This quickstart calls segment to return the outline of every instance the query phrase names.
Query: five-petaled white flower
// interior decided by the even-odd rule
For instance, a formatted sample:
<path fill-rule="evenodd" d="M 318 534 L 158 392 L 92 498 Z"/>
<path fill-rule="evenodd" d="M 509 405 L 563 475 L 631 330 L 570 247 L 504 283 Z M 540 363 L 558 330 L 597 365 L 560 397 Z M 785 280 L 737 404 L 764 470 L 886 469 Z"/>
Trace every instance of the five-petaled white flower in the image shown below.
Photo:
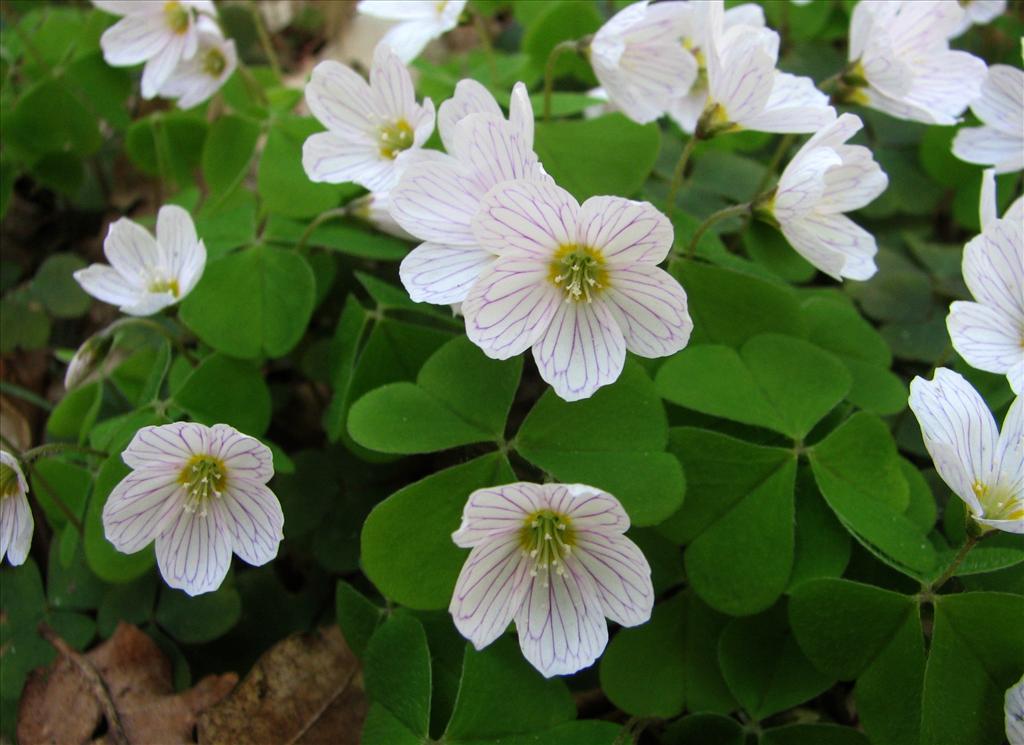
<path fill-rule="evenodd" d="M 402 175 L 398 185 L 389 195 L 391 214 L 404 229 L 424 242 L 405 257 L 400 266 L 400 278 L 413 301 L 440 304 L 460 303 L 465 299 L 471 286 L 495 260 L 496 250 L 481 244 L 474 233 L 472 222 L 484 197 L 493 186 L 506 180 L 525 179 L 547 179 L 532 149 L 534 121 L 525 85 L 517 84 L 512 94 L 509 121 L 503 118 L 496 102 L 477 82 L 461 81 L 455 98 L 442 104 L 439 116 L 442 137 L 450 153 L 412 164 Z"/>
<path fill-rule="evenodd" d="M 966 244 L 962 264 L 963 277 L 976 302 L 956 301 L 951 304 L 946 323 L 953 346 L 965 361 L 975 368 L 1007 376 L 1011 387 L 1018 395 L 1024 392 L 1024 197 L 1016 199 L 1001 219 L 996 219 L 995 187 L 994 174 L 991 168 L 984 173 L 981 204 L 982 233 Z"/>
<path fill-rule="evenodd" d="M 155 540 L 158 566 L 164 579 L 170 585 L 193 596 L 218 589 L 228 570 L 232 552 L 251 565 L 259 566 L 275 558 L 283 533 L 283 514 L 278 499 L 266 485 L 273 475 L 272 455 L 267 446 L 223 423 L 208 427 L 199 423 L 179 423 L 141 428 L 121 456 L 132 471 L 112 491 L 101 513 L 106 537 L 119 551 L 133 554 Z"/>
<path fill-rule="evenodd" d="M 676 0 L 649 5 L 647 0 L 642 0 L 621 10 L 597 31 L 589 47 L 590 61 L 596 76 L 613 104 L 631 119 L 639 123 L 651 122 L 663 115 L 671 101 L 686 94 L 696 80 L 699 66 L 695 57 L 681 42 L 689 8 L 687 4 Z"/>
<path fill-rule="evenodd" d="M 473 232 L 480 246 L 498 255 L 470 290 L 462 307 L 468 337 L 492 358 L 507 359 L 531 347 L 541 376 L 566 401 L 588 398 L 601 386 L 614 382 L 622 371 L 627 348 L 644 357 L 667 356 L 685 347 L 692 329 L 685 292 L 676 280 L 657 266 L 667 256 L 673 241 L 673 229 L 667 218 L 649 203 L 608 196 L 591 197 L 581 206 L 569 193 L 549 181 L 502 182 L 488 192 L 473 220 Z"/>
<path fill-rule="evenodd" d="M 639 548 L 623 535 L 631 523 L 615 496 L 586 485 L 516 483 L 473 491 L 464 509 L 461 527 L 452 536 L 458 547 L 473 548 L 458 578 L 449 609 L 459 632 L 481 650 L 499 637 L 514 619 L 524 657 L 546 677 L 570 674 L 590 665 L 601 655 L 608 638 L 605 617 L 624 626 L 635 626 L 648 621 L 654 603 L 649 564 Z"/>
<path fill-rule="evenodd" d="M 684 131 L 692 134 L 695 130 L 698 120 L 706 105 L 708 96 L 706 51 L 711 28 L 710 13 L 717 13 L 709 2 L 691 2 L 686 4 L 685 24 L 681 43 L 693 56 L 698 66 L 697 79 L 686 93 L 670 102 L 667 113 Z M 766 25 L 763 10 L 759 5 L 748 3 L 732 7 L 725 11 L 721 21 L 723 29 L 744 25 L 756 28 L 762 28 Z"/>
<path fill-rule="evenodd" d="M 931 124 L 951 125 L 978 94 L 986 74 L 986 63 L 969 53 L 949 49 L 949 37 L 962 19 L 964 12 L 959 3 L 942 0 L 863 0 L 855 6 L 851 20 L 849 54 L 851 69 L 844 79 L 855 87 L 846 96 L 847 100 L 877 109 L 894 117 Z"/>
<path fill-rule="evenodd" d="M 182 109 L 189 109 L 206 101 L 223 86 L 236 69 L 238 59 L 234 41 L 224 39 L 218 27 L 209 19 L 204 17 L 199 19 L 199 44 L 197 53 L 190 59 L 181 61 L 159 90 L 159 96 L 177 99 L 177 105 Z"/>
<path fill-rule="evenodd" d="M 198 22 L 199 14 L 216 16 L 216 10 L 212 0 L 91 0 L 97 8 L 124 17 L 103 33 L 100 42 L 106 62 L 113 66 L 130 66 L 145 62 L 142 78 L 142 94 L 145 99 L 156 97 L 181 60 L 192 60 L 200 47 Z"/>
<path fill-rule="evenodd" d="M 1005 722 L 1005 730 L 1009 745 L 1024 745 L 1024 675 L 1020 680 L 1006 691 L 1004 700 Z"/>
<path fill-rule="evenodd" d="M 184 298 L 199 280 L 205 267 L 206 250 L 202 241 L 198 239 L 193 221 L 187 211 L 178 206 L 166 205 L 159 210 L 156 227 L 156 239 L 140 225 L 126 218 L 122 218 L 111 224 L 104 245 L 104 252 L 111 265 L 95 264 L 75 272 L 74 277 L 86 292 L 102 301 L 119 306 L 122 312 L 136 316 L 151 315 Z"/>
<path fill-rule="evenodd" d="M 697 136 L 709 137 L 719 133 L 744 129 L 780 133 L 800 133 L 815 132 L 835 120 L 837 112 L 828 104 L 828 97 L 817 89 L 810 78 L 780 72 L 776 68 L 779 50 L 779 35 L 771 30 L 741 23 L 726 27 L 722 0 L 715 0 L 707 5 L 706 51 L 708 98 L 697 125 Z"/>
<path fill-rule="evenodd" d="M 842 213 L 862 208 L 887 189 L 888 179 L 866 147 L 845 144 L 862 126 L 861 120 L 853 114 L 845 113 L 806 142 L 782 172 L 774 197 L 764 210 L 770 213 L 793 248 L 817 268 L 838 280 L 845 278 L 866 280 L 876 272 L 874 259 L 877 249 L 875 238 Z"/>
<path fill-rule="evenodd" d="M 917 376 L 911 383 L 909 405 L 919 422 L 925 444 L 941 477 L 954 493 L 966 503 L 974 519 L 984 531 L 995 529 L 1024 534 L 1024 409 L 1018 396 L 1007 411 L 1001 433 L 990 410 L 978 392 L 960 374 L 940 367 L 931 382 Z"/>
<path fill-rule="evenodd" d="M 333 183 L 354 182 L 372 191 L 389 191 L 397 181 L 400 170 L 411 153 L 422 147 L 433 131 L 435 116 L 434 105 L 428 97 L 421 106 L 417 102 L 408 68 L 383 41 L 375 48 L 369 83 L 348 67 L 333 61 L 323 61 L 317 65 L 305 90 L 305 96 L 311 112 L 329 131 L 312 135 L 304 143 L 302 160 L 305 171 L 312 181 Z"/>
<path fill-rule="evenodd" d="M 950 38 L 955 38 L 963 34 L 973 25 L 982 25 L 987 24 L 1005 12 L 1007 7 L 1007 0 L 958 0 L 965 12 L 959 24 L 950 35 Z"/>
<path fill-rule="evenodd" d="M 1024 71 L 1007 65 L 994 65 L 989 68 L 978 98 L 970 103 L 971 110 L 983 122 L 983 126 L 964 128 L 957 132 L 951 148 L 955 156 L 967 162 L 994 167 L 997 174 L 1008 173 L 1024 169 Z"/>
<path fill-rule="evenodd" d="M 381 38 L 381 43 L 387 43 L 406 64 L 416 58 L 427 44 L 457 26 L 467 0 L 428 1 L 424 0 L 360 0 L 357 6 L 358 12 L 368 15 L 398 22 Z"/>
<path fill-rule="evenodd" d="M 29 489 L 27 482 L 16 458 L 8 452 L 0 450 L 0 562 L 6 556 L 11 565 L 19 565 L 24 562 L 29 552 L 34 526 L 33 516 L 26 495 Z"/>

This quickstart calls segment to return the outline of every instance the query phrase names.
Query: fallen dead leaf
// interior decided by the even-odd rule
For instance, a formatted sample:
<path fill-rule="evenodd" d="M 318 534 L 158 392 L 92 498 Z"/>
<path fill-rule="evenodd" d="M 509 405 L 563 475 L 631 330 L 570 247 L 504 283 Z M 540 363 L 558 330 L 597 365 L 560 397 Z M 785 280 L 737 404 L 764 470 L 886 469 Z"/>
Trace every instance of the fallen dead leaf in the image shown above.
<path fill-rule="evenodd" d="M 227 695 L 239 680 L 234 673 L 207 676 L 190 689 L 176 694 L 173 689 L 171 664 L 150 637 L 134 626 L 122 622 L 110 638 L 85 654 L 74 651 L 50 629 L 40 629 L 58 650 L 59 656 L 49 667 L 37 669 L 31 673 L 24 688 L 18 711 L 17 735 L 20 745 L 124 745 L 177 745 L 195 742 L 193 734 L 198 714 Z"/>
<path fill-rule="evenodd" d="M 284 639 L 262 655 L 249 673 L 227 698 L 204 712 L 199 718 L 198 731 L 200 745 L 358 745 L 367 707 L 359 662 L 335 626 L 313 633 L 297 635 Z"/>

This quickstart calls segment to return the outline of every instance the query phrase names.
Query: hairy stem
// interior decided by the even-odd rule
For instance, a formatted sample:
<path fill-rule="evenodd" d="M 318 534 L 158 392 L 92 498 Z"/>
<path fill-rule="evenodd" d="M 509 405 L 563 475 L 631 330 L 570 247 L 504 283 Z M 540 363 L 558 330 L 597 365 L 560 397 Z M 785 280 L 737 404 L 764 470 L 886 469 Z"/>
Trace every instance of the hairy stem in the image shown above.
<path fill-rule="evenodd" d="M 567 40 L 559 43 L 553 48 L 548 57 L 545 69 L 543 118 L 545 122 L 550 121 L 551 109 L 551 100 L 553 89 L 555 66 L 557 61 L 562 54 L 568 51 L 579 52 L 581 48 L 581 44 L 582 40 Z"/>
<path fill-rule="evenodd" d="M 679 159 L 674 168 L 670 183 L 665 212 L 670 221 L 674 211 L 678 192 L 682 185 L 685 179 L 685 169 L 696 145 L 698 137 L 692 136 L 687 142 L 682 151 Z"/>
<path fill-rule="evenodd" d="M 685 256 L 691 259 L 695 257 L 696 253 L 696 249 L 700 239 L 707 230 L 716 223 L 730 217 L 750 214 L 752 207 L 752 202 L 747 202 L 722 209 L 708 216 L 698 227 L 691 238 L 685 251 Z"/>

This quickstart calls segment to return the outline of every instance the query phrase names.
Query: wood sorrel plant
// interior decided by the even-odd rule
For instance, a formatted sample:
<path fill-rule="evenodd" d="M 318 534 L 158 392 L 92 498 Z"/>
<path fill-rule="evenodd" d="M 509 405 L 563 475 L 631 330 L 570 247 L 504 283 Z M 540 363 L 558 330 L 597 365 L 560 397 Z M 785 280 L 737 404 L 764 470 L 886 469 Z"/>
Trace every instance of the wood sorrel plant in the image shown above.
<path fill-rule="evenodd" d="M 365 694 L 331 688 L 299 720 L 254 714 L 245 726 L 284 743 L 327 729 L 347 702 L 349 730 L 324 736 L 376 745 L 403 743 L 861 743 L 923 745 L 1021 743 L 1024 593 L 1024 456 L 1019 395 L 1024 359 L 1024 240 L 1021 227 L 1022 104 L 1019 14 L 1001 2 L 654 2 L 359 2 L 347 16 L 339 3 L 181 2 L 17 3 L 3 9 L 0 293 L 0 558 L 0 724 L 5 738 L 33 742 L 31 717 L 17 715 L 25 680 L 57 650 L 85 675 L 120 621 L 138 625 L 172 657 L 178 685 L 211 671 L 246 674 L 260 654 L 331 645 L 289 635 L 337 624 L 362 666 Z M 113 694 L 98 697 L 112 740 L 132 742 L 132 724 Z M 212 742 L 228 704 L 212 703 L 185 728 Z M 366 50 L 366 15 L 390 24 Z"/>

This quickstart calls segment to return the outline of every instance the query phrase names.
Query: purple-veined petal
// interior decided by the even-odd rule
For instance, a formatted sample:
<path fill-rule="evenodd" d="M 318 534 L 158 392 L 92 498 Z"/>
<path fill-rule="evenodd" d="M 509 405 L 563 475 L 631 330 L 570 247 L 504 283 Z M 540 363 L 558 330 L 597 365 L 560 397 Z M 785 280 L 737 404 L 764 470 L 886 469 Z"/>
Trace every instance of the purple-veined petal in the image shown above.
<path fill-rule="evenodd" d="M 496 537 L 473 548 L 460 572 L 449 607 L 455 626 L 464 637 L 471 641 L 476 649 L 482 649 L 502 634 L 520 607 L 528 585 L 529 565 L 517 534 Z"/>
<path fill-rule="evenodd" d="M 388 45 L 402 62 L 407 64 L 417 57 L 430 41 L 442 35 L 447 29 L 432 19 L 400 23 L 389 29 L 382 38 L 378 45 Z"/>
<path fill-rule="evenodd" d="M 446 151 L 453 152 L 455 129 L 458 122 L 470 114 L 479 113 L 488 114 L 498 117 L 504 116 L 501 109 L 491 93 L 480 83 L 470 78 L 466 78 L 457 83 L 454 96 L 441 104 L 438 111 L 437 122 L 440 135 Z"/>
<path fill-rule="evenodd" d="M 780 178 L 773 206 L 773 212 L 780 224 L 795 219 L 816 208 L 821 199 L 826 187 L 826 176 L 830 168 L 840 167 L 842 161 L 841 157 L 833 148 L 821 147 L 808 150 L 803 148 L 785 168 Z"/>
<path fill-rule="evenodd" d="M 1024 519 L 991 519 L 975 517 L 976 522 L 998 530 L 1016 534 L 1024 534 Z"/>
<path fill-rule="evenodd" d="M 988 225 L 980 236 L 974 238 L 965 246 L 962 267 L 964 280 L 976 300 L 992 308 L 1005 317 L 1007 326 L 1016 326 L 1019 332 L 1024 326 L 1024 227 L 1020 220 L 1004 218 Z"/>
<path fill-rule="evenodd" d="M 1005 724 L 1005 732 L 1010 745 L 1024 745 L 1024 674 L 1016 684 L 1006 690 L 1004 698 Z"/>
<path fill-rule="evenodd" d="M 548 262 L 560 247 L 575 244 L 578 235 L 577 222 L 580 207 L 571 194 L 552 183 L 541 181 L 507 181 L 496 185 L 486 194 L 472 223 L 474 233 L 480 245 L 499 254 L 511 252 L 535 257 L 541 261 Z"/>
<path fill-rule="evenodd" d="M 510 99 L 508 121 L 520 136 L 524 146 L 529 150 L 533 149 L 535 123 L 533 110 L 528 91 L 524 83 L 518 81 L 514 86 Z"/>
<path fill-rule="evenodd" d="M 472 220 L 478 209 L 485 192 L 451 156 L 442 155 L 440 160 L 413 163 L 404 170 L 396 186 L 389 194 L 389 209 L 392 216 L 406 231 L 422 240 L 447 245 L 476 246 L 477 242 L 472 230 Z"/>
<path fill-rule="evenodd" d="M 547 180 L 540 169 L 536 157 L 520 132 L 503 118 L 486 114 L 469 114 L 457 123 L 451 153 L 465 166 L 482 193 L 503 182 L 524 179 L 536 179 Z"/>
<path fill-rule="evenodd" d="M 138 430 L 122 455 L 123 461 L 132 469 L 167 469 L 179 472 L 193 455 L 210 452 L 211 444 L 210 428 L 197 423 L 183 422 L 175 422 L 170 424 L 148 426 Z"/>
<path fill-rule="evenodd" d="M 16 493 L 0 499 L 0 562 L 6 556 L 9 563 L 14 566 L 23 564 L 28 555 L 34 528 L 34 521 L 29 503 L 22 488 Z"/>
<path fill-rule="evenodd" d="M 124 314 L 142 317 L 152 315 L 177 302 L 179 298 L 174 296 L 170 291 L 162 292 L 143 291 L 130 303 L 123 305 L 119 308 Z"/>
<path fill-rule="evenodd" d="M 148 285 L 159 259 L 160 251 L 155 238 L 140 225 L 126 218 L 121 218 L 110 225 L 104 243 L 104 253 L 111 266 L 127 279 L 137 286 L 144 287 Z"/>
<path fill-rule="evenodd" d="M 720 68 L 709 61 L 709 99 L 722 106 L 729 121 L 742 122 L 762 111 L 772 91 L 772 82 L 776 73 L 775 60 L 757 37 L 752 33 L 736 39 L 735 48 L 725 50 L 726 55 Z"/>
<path fill-rule="evenodd" d="M 350 182 L 356 183 L 372 191 L 389 191 L 396 181 L 394 162 L 381 154 L 379 143 L 368 135 L 363 139 L 355 139 L 333 132 L 323 132 L 312 135 L 304 141 L 302 163 L 308 177 L 315 182 L 339 183 Z"/>
<path fill-rule="evenodd" d="M 354 137 L 361 133 L 369 134 L 375 132 L 376 115 L 369 85 L 362 77 L 346 66 L 330 59 L 319 63 L 314 69 L 310 80 L 305 89 L 305 98 L 311 112 L 328 130 L 346 134 Z"/>
<path fill-rule="evenodd" d="M 470 246 L 455 246 L 426 242 L 417 247 L 402 260 L 399 272 L 401 280 L 411 299 L 416 302 L 424 302 L 441 305 L 463 302 L 472 286 L 484 271 L 494 263 L 495 255 L 485 250 Z"/>
<path fill-rule="evenodd" d="M 602 292 L 598 301 L 608 309 L 622 331 L 627 349 L 643 357 L 658 357 L 672 355 L 687 345 L 693 326 L 688 310 L 686 293 L 677 281 L 665 271 L 654 265 L 637 264 L 633 266 L 617 267 L 609 273 L 609 285 Z"/>
<path fill-rule="evenodd" d="M 488 269 L 483 272 L 470 290 L 462 307 L 468 337 L 492 358 L 506 359 L 524 351 L 541 338 L 556 313 L 564 295 L 549 279 L 549 266 L 537 259 L 499 259 Z"/>
<path fill-rule="evenodd" d="M 533 346 L 534 358 L 541 376 L 565 401 L 574 401 L 590 397 L 601 387 L 615 381 L 620 374 L 625 361 L 626 345 L 622 330 L 604 303 L 561 301 L 555 311 L 543 335 Z"/>
<path fill-rule="evenodd" d="M 231 542 L 222 525 L 219 510 L 210 508 L 205 515 L 182 510 L 166 523 L 162 532 L 156 539 L 156 556 L 161 575 L 169 586 L 183 590 L 192 596 L 216 590 L 221 584 L 228 571 L 232 549 Z"/>
<path fill-rule="evenodd" d="M 257 439 L 242 433 L 227 424 L 215 424 L 210 431 L 209 453 L 223 462 L 226 468 L 229 481 L 236 478 L 263 484 L 270 480 L 274 473 L 272 453 L 269 448 Z"/>
<path fill-rule="evenodd" d="M 165 205 L 159 209 L 156 227 L 156 237 L 159 250 L 166 268 L 176 277 L 180 275 L 182 266 L 189 262 L 199 242 L 192 218 L 187 211 L 176 205 Z"/>
<path fill-rule="evenodd" d="M 386 43 L 382 42 L 375 47 L 370 73 L 370 83 L 375 109 L 387 121 L 409 120 L 418 106 L 415 100 L 415 92 L 409 71 L 403 62 Z"/>
<path fill-rule="evenodd" d="M 608 633 L 599 595 L 589 574 L 572 572 L 569 564 L 564 574 L 544 571 L 531 578 L 521 606 L 515 616 L 520 645 L 526 659 L 545 677 L 571 674 L 591 665 L 602 653 L 607 643 Z"/>
<path fill-rule="evenodd" d="M 1024 407 L 1019 396 L 1011 404 L 1004 419 L 997 444 L 994 458 L 993 479 L 998 486 L 1004 488 L 1019 500 L 1024 500 Z"/>
<path fill-rule="evenodd" d="M 974 302 L 956 301 L 951 304 L 947 322 L 947 326 L 951 341 L 958 354 L 973 368 L 999 374 L 1005 374 L 1022 359 L 1021 331 L 1016 329 L 1008 317 L 991 307 Z"/>
<path fill-rule="evenodd" d="M 817 207 L 819 211 L 826 213 L 848 212 L 862 208 L 879 196 L 888 187 L 888 177 L 873 159 L 871 151 L 864 147 L 843 145 L 835 148 L 842 158 L 842 165 L 830 168 L 825 175 L 825 190 Z"/>
<path fill-rule="evenodd" d="M 792 221 L 780 223 L 782 231 L 794 249 L 817 268 L 838 280 L 845 278 L 864 280 L 870 278 L 878 270 L 873 260 L 878 248 L 874 236 L 861 228 L 844 215 L 810 213 Z"/>
<path fill-rule="evenodd" d="M 551 484 L 543 485 L 550 509 L 568 516 L 575 532 L 591 532 L 605 535 L 622 534 L 630 527 L 630 519 L 620 503 L 614 496 L 599 489 L 581 484 Z"/>
<path fill-rule="evenodd" d="M 1024 169 L 1024 136 L 1008 134 L 989 126 L 961 128 L 953 139 L 952 152 L 957 158 L 969 163 L 994 166 L 996 174 L 1009 173 Z"/>
<path fill-rule="evenodd" d="M 673 240 L 673 228 L 668 218 L 648 202 L 639 202 L 616 197 L 598 196 L 587 199 L 580 208 L 577 231 L 579 244 L 597 249 L 609 267 L 630 266 L 640 263 L 656 264 L 664 260 L 671 248 Z"/>
<path fill-rule="evenodd" d="M 159 536 L 178 514 L 184 512 L 184 487 L 178 480 L 177 471 L 140 469 L 132 472 L 116 485 L 108 497 L 102 513 L 105 536 L 122 553 L 134 553 L 141 550 Z"/>
<path fill-rule="evenodd" d="M 970 105 L 973 112 L 987 125 L 1014 137 L 1018 140 L 1022 139 L 1024 127 L 1024 71 L 1008 65 L 993 65 L 988 68 L 987 76 L 981 87 L 980 94 Z"/>
<path fill-rule="evenodd" d="M 973 507 L 972 512 L 980 513 L 980 506 L 972 488 L 975 483 L 987 484 L 991 474 L 998 440 L 998 432 L 995 421 L 987 405 L 974 388 L 960 375 L 944 368 L 938 368 L 932 381 L 917 377 L 911 382 L 909 405 L 918 420 L 924 441 L 942 478 L 958 496 Z"/>
<path fill-rule="evenodd" d="M 476 490 L 471 494 L 463 511 L 461 527 L 452 535 L 453 541 L 460 547 L 467 548 L 483 543 L 494 538 L 522 530 L 529 515 L 546 506 L 542 487 L 535 484 L 520 482 L 502 486 Z"/>
<path fill-rule="evenodd" d="M 278 499 L 265 484 L 235 477 L 234 473 L 230 473 L 227 486 L 222 495 L 214 500 L 210 507 L 211 511 L 219 511 L 219 522 L 230 539 L 231 549 L 243 560 L 253 566 L 261 566 L 277 556 L 279 544 L 283 537 L 284 516 Z"/>
<path fill-rule="evenodd" d="M 816 89 L 811 79 L 775 71 L 770 95 L 760 111 L 754 112 L 743 117 L 735 117 L 734 121 L 741 123 L 745 128 L 764 132 L 797 133 L 815 132 L 828 125 L 836 119 L 836 112 L 828 103 L 828 97 Z"/>
<path fill-rule="evenodd" d="M 636 626 L 649 620 L 653 608 L 654 594 L 650 576 L 650 566 L 640 549 L 630 540 L 623 535 L 586 532 L 576 534 L 572 551 L 566 561 L 575 575 L 584 572 L 589 575 L 598 594 L 603 614 L 611 620 L 624 626 Z"/>

